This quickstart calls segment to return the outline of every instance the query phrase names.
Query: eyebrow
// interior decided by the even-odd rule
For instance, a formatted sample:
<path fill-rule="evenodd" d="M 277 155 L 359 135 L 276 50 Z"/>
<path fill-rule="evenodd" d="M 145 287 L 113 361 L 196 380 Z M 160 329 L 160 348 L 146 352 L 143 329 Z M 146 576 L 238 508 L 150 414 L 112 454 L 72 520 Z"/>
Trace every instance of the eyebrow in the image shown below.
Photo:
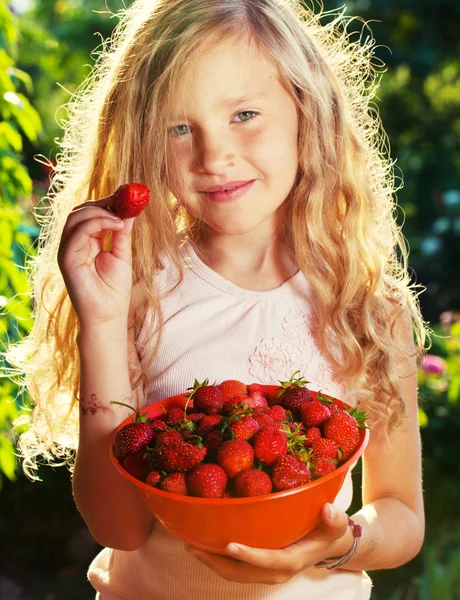
<path fill-rule="evenodd" d="M 234 106 L 247 103 L 256 102 L 267 99 L 269 94 L 263 93 L 253 95 L 247 95 L 236 98 L 228 99 L 223 101 L 221 105 L 230 106 Z"/>
<path fill-rule="evenodd" d="M 234 98 L 230 98 L 226 99 L 219 103 L 217 103 L 216 107 L 221 106 L 233 108 L 239 105 L 247 104 L 264 101 L 269 97 L 267 93 L 262 93 L 258 94 L 249 94 L 242 96 Z M 169 121 L 178 121 L 183 117 L 172 117 Z"/>

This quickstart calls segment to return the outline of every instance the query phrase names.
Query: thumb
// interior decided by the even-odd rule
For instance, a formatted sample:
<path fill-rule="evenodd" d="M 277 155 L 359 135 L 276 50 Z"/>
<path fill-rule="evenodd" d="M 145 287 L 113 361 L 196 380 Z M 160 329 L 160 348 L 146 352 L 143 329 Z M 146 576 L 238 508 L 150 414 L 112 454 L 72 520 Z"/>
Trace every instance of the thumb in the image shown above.
<path fill-rule="evenodd" d="M 321 514 L 323 521 L 322 525 L 323 531 L 332 540 L 342 537 L 346 534 L 348 527 L 348 514 L 339 509 L 334 504 L 325 503 L 322 508 Z"/>
<path fill-rule="evenodd" d="M 115 258 L 122 260 L 131 266 L 132 260 L 132 233 L 134 221 L 134 218 L 124 219 L 123 228 L 113 231 L 111 243 L 112 243 L 111 252 Z"/>

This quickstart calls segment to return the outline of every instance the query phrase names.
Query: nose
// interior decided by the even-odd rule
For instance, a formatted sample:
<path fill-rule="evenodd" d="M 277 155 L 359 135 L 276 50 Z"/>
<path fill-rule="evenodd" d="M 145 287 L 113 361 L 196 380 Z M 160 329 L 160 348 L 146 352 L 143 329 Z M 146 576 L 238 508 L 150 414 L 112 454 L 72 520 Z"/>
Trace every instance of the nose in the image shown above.
<path fill-rule="evenodd" d="M 209 173 L 219 173 L 228 166 L 232 164 L 235 158 L 235 149 L 231 139 L 231 136 L 222 131 L 206 132 L 202 132 L 196 139 L 195 148 L 196 163 L 200 172 Z"/>

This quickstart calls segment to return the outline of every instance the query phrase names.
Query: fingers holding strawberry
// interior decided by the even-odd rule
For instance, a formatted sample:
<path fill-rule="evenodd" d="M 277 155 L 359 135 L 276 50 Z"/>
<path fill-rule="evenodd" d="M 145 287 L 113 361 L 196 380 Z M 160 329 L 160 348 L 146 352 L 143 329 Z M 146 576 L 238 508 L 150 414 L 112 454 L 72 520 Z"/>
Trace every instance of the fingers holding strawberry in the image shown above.
<path fill-rule="evenodd" d="M 131 245 L 134 216 L 146 207 L 146 199 L 145 192 L 140 203 L 133 202 L 129 192 L 131 186 L 121 186 L 125 189 L 121 194 L 117 192 L 109 197 L 84 203 L 74 208 L 68 217 L 62 233 L 58 254 L 58 262 L 71 300 L 81 325 L 125 320 L 128 314 L 132 284 L 132 256 Z M 111 240 L 107 243 L 109 235 Z"/>

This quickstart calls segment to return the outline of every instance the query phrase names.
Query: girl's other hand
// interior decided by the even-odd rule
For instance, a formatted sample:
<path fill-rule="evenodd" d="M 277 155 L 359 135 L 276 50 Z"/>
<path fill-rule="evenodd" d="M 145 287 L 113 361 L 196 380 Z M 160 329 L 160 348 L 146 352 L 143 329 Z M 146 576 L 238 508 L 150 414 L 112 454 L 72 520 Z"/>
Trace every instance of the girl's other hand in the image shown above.
<path fill-rule="evenodd" d="M 132 255 L 131 246 L 133 219 L 123 220 L 105 209 L 110 203 L 110 197 L 99 200 L 86 202 L 74 208 L 68 217 L 62 233 L 58 254 L 58 262 L 72 303 L 82 327 L 118 322 L 126 322 L 131 298 L 132 280 Z M 104 239 L 109 231 L 112 231 L 111 250 L 103 250 Z"/>
<path fill-rule="evenodd" d="M 325 504 L 322 510 L 323 522 L 311 533 L 292 545 L 279 550 L 261 549 L 238 545 L 239 549 L 238 554 L 231 554 L 236 558 L 228 558 L 223 556 L 205 552 L 186 546 L 186 550 L 211 569 L 226 580 L 244 583 L 253 583 L 276 584 L 284 583 L 300 572 L 324 560 L 343 555 L 353 546 L 353 535 L 348 524 L 348 514 L 333 507 L 334 514 L 329 514 L 331 505 Z"/>

